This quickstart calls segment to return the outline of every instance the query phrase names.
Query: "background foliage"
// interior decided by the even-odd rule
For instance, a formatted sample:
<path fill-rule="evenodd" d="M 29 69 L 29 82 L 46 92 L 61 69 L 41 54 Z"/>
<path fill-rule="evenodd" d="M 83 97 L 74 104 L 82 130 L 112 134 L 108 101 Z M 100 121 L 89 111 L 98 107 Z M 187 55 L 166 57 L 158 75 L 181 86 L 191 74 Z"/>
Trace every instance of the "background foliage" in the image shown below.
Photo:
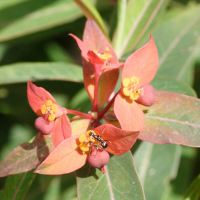
<path fill-rule="evenodd" d="M 159 69 L 153 84 L 157 90 L 171 91 L 192 96 L 200 96 L 200 5 L 198 1 L 168 0 L 138 1 L 130 0 L 128 7 L 125 0 L 112 1 L 84 0 L 82 5 L 79 0 L 2 0 L 0 4 L 0 105 L 0 137 L 0 162 L 19 144 L 30 140 L 37 133 L 33 126 L 36 116 L 28 105 L 26 94 L 26 80 L 38 81 L 36 83 L 50 92 L 61 106 L 71 109 L 83 108 L 86 113 L 91 107 L 90 102 L 83 87 L 80 52 L 74 40 L 67 33 L 72 33 L 81 38 L 86 20 L 85 16 L 93 18 L 98 24 L 106 36 L 112 38 L 113 45 L 121 59 L 125 59 L 149 39 L 149 33 L 153 34 L 159 53 Z M 190 184 L 195 178 L 195 185 L 199 185 L 199 175 L 200 153 L 199 149 L 174 145 L 159 145 L 138 141 L 132 150 L 137 170 L 145 191 L 146 199 L 162 200 L 169 199 L 179 200 L 192 195 L 192 199 L 196 199 L 195 194 L 199 194 L 199 190 L 195 191 L 193 186 L 185 193 Z M 37 175 L 30 172 L 24 174 L 12 175 L 7 178 L 0 178 L 0 199 L 27 199 L 32 200 L 36 199 L 49 200 L 60 199 L 58 200 L 76 199 L 76 186 L 75 173 L 59 176 L 51 176 Z"/>

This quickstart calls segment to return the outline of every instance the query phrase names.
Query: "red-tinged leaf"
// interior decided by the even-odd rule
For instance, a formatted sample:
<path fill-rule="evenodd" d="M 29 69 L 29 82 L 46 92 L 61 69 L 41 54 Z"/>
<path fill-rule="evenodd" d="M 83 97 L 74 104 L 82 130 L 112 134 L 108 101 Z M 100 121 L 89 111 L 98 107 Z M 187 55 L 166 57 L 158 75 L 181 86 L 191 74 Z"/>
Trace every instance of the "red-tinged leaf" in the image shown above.
<path fill-rule="evenodd" d="M 108 147 L 105 149 L 112 154 L 117 155 L 121 155 L 130 150 L 136 141 L 138 137 L 139 133 L 139 131 L 135 132 L 126 131 L 118 128 L 112 125 L 108 124 L 104 124 L 94 129 L 95 133 L 96 133 L 100 136 L 105 140 L 107 140 Z"/>
<path fill-rule="evenodd" d="M 122 129 L 130 131 L 142 131 L 145 122 L 145 118 L 144 114 L 142 110 L 139 106 L 135 101 L 130 101 L 129 103 L 125 97 L 120 94 L 118 94 L 115 100 L 114 105 L 114 111 L 117 118 L 122 128 Z"/>
<path fill-rule="evenodd" d="M 89 50 L 89 49 L 86 44 L 83 43 L 79 38 L 72 34 L 68 34 L 75 39 L 81 51 L 83 57 L 87 58 L 87 54 Z"/>
<path fill-rule="evenodd" d="M 159 103 L 147 108 L 147 113 L 145 116 L 145 126 L 144 130 L 140 134 L 138 138 L 150 142 L 160 144 L 167 144 L 169 143 L 178 144 L 195 147 L 200 147 L 200 100 L 194 97 L 184 95 L 171 92 L 160 91 L 156 91 L 156 99 Z"/>
<path fill-rule="evenodd" d="M 47 100 L 51 100 L 52 102 L 58 106 L 58 110 L 56 114 L 55 113 L 56 117 L 60 116 L 64 111 L 64 108 L 60 107 L 56 101 L 49 92 L 47 92 L 44 88 L 40 87 L 38 87 L 35 85 L 30 81 L 28 81 L 27 86 L 27 95 L 29 103 L 31 107 L 36 114 L 40 116 L 43 116 L 42 112 L 41 114 L 41 109 L 42 105 L 46 103 Z"/>
<path fill-rule="evenodd" d="M 158 67 L 158 54 L 156 46 L 154 40 L 152 36 L 150 36 L 150 41 L 145 45 L 139 49 L 127 58 L 126 63 L 125 61 L 124 67 L 122 73 L 122 80 L 125 78 L 130 78 L 133 76 L 139 77 L 139 83 L 137 86 L 138 88 L 145 84 L 150 83 L 154 77 L 157 71 Z"/>
<path fill-rule="evenodd" d="M 108 59 L 108 62 L 111 63 L 118 63 L 118 60 L 115 52 L 113 48 L 108 41 L 104 35 L 96 24 L 92 19 L 88 19 L 86 22 L 84 31 L 83 36 L 83 41 L 87 46 L 90 50 L 97 51 L 97 52 L 102 51 L 104 52 L 106 49 L 107 46 L 109 49 L 108 53 L 112 55 L 112 57 Z"/>
<path fill-rule="evenodd" d="M 43 162 L 46 157 L 53 151 L 54 147 L 52 140 L 51 135 L 43 135 L 40 133 L 38 133 L 35 139 L 32 143 L 24 143 L 15 148 L 4 160 L 0 165 L 0 177 L 6 176 L 8 175 L 21 173 L 29 171 L 36 168 L 39 164 Z"/>
<path fill-rule="evenodd" d="M 82 152 L 79 148 L 77 144 L 77 140 L 79 136 L 73 136 L 65 140 L 60 144 L 57 147 L 44 161 L 35 171 L 36 173 L 43 174 L 56 175 L 69 173 L 74 171 L 82 167 L 86 162 L 86 160 L 88 156 L 86 153 L 84 155 Z"/>
<path fill-rule="evenodd" d="M 75 120 L 71 122 L 72 132 L 72 136 L 78 135 L 85 134 L 88 129 L 89 125 L 90 125 L 91 121 L 90 119 L 79 119 Z"/>
<path fill-rule="evenodd" d="M 63 114 L 63 115 L 55 120 L 55 123 L 54 128 L 52 134 L 52 140 L 55 147 L 59 145 L 63 140 L 68 138 L 71 137 L 72 133 L 72 130 L 70 122 L 67 116 L 65 115 L 67 114 Z"/>

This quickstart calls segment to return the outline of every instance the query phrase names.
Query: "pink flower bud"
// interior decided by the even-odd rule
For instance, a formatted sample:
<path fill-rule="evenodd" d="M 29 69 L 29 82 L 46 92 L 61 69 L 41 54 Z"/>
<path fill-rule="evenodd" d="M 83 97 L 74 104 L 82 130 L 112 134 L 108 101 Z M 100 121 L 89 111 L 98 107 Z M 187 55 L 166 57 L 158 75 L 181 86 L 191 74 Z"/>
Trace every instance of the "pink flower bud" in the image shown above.
<path fill-rule="evenodd" d="M 35 128 L 45 135 L 47 135 L 51 133 L 53 129 L 54 125 L 54 121 L 50 121 L 46 120 L 42 117 L 38 117 L 35 121 Z"/>
<path fill-rule="evenodd" d="M 143 89 L 143 90 L 139 96 L 139 98 L 135 101 L 138 103 L 145 106 L 150 106 L 154 104 L 155 102 L 155 91 L 153 87 L 154 86 L 148 85 L 150 84 L 146 84 L 144 85 L 139 89 Z"/>
<path fill-rule="evenodd" d="M 109 155 L 107 151 L 100 149 L 97 152 L 96 150 L 96 154 L 92 153 L 90 154 L 88 158 L 88 162 L 91 166 L 96 168 L 100 168 L 106 165 L 109 161 Z"/>

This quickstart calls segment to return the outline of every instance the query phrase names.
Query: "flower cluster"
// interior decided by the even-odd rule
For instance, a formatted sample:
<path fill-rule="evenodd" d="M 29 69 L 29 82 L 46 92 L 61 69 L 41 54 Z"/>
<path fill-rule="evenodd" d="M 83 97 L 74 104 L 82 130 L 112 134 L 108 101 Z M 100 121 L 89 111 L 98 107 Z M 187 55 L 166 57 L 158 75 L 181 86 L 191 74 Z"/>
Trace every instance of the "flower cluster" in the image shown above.
<path fill-rule="evenodd" d="M 42 174 L 60 174 L 69 173 L 80 168 L 85 164 L 87 160 L 90 165 L 97 168 L 101 168 L 103 173 L 105 173 L 105 166 L 109 160 L 109 153 L 120 156 L 132 148 L 144 126 L 145 120 L 144 114 L 140 105 L 147 106 L 152 106 L 155 102 L 155 92 L 153 87 L 149 84 L 154 77 L 158 67 L 158 56 L 156 47 L 152 36 L 150 36 L 150 41 L 145 45 L 128 57 L 125 63 L 119 63 L 114 50 L 93 20 L 88 19 L 86 23 L 82 41 L 74 35 L 70 34 L 76 41 L 81 51 L 83 67 L 84 84 L 93 106 L 91 112 L 85 113 L 61 107 L 50 94 L 45 89 L 36 86 L 29 81 L 27 90 L 28 100 L 30 105 L 35 113 L 41 117 L 36 118 L 35 125 L 36 129 L 42 134 L 47 135 L 52 133 L 52 142 L 56 148 L 37 168 L 34 172 Z M 114 95 L 114 90 L 119 77 L 119 69 L 122 68 L 121 81 L 121 87 L 118 92 Z M 73 114 L 79 116 L 71 123 L 66 114 Z M 79 119 L 79 128 L 73 128 L 72 123 Z M 106 120 L 107 124 L 101 125 L 102 118 Z"/>

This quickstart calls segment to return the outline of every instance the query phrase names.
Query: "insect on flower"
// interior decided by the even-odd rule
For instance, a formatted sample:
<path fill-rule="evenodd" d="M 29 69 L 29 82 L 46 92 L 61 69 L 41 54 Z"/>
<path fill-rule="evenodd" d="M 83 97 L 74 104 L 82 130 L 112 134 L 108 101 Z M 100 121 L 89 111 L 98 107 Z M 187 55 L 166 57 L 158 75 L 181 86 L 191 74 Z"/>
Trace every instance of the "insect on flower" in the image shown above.
<path fill-rule="evenodd" d="M 91 130 L 87 131 L 89 132 L 89 136 L 93 137 L 96 141 L 97 139 L 97 150 L 99 146 L 99 144 L 103 147 L 101 148 L 105 148 L 104 149 L 108 147 L 107 141 L 106 143 L 107 139 L 106 141 L 101 138 L 101 136 L 95 133 L 95 132 Z M 105 129 L 104 129 L 102 133 L 100 134 L 104 134 L 103 133 Z"/>
<path fill-rule="evenodd" d="M 137 132 L 123 130 L 109 124 L 105 124 L 95 128 L 94 130 L 89 130 L 85 132 L 83 130 L 82 134 L 75 134 L 79 132 L 74 132 L 72 136 L 64 140 L 58 145 L 55 149 L 43 162 L 35 171 L 36 173 L 45 174 L 64 174 L 72 172 L 82 167 L 86 162 L 89 157 L 94 160 L 92 165 L 94 168 L 94 162 L 96 165 L 98 160 L 100 164 L 106 165 L 104 161 L 109 161 L 109 154 L 105 153 L 105 151 L 115 155 L 121 155 L 130 150 L 133 145 L 136 141 L 138 137 L 139 131 L 135 131 Z M 102 148 L 97 149 L 98 145 L 102 147 Z M 106 144 L 102 142 L 107 142 L 107 146 L 105 149 Z M 108 142 L 109 142 L 114 145 L 109 145 Z M 102 133 L 103 133 L 103 137 L 101 138 Z"/>

